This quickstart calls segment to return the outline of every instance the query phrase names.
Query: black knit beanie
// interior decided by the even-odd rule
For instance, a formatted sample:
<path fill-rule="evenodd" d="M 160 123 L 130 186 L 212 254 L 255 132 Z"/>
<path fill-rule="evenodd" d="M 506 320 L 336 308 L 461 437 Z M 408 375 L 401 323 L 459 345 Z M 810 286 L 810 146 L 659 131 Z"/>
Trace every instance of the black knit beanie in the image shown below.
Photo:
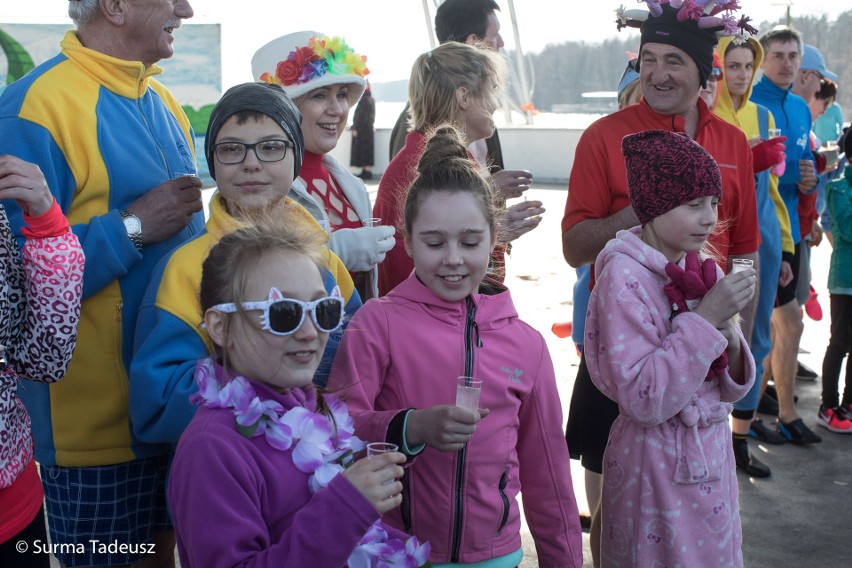
<path fill-rule="evenodd" d="M 205 153 L 210 174 L 215 180 L 215 175 L 213 145 L 223 124 L 233 115 L 242 111 L 255 111 L 268 116 L 279 125 L 294 144 L 294 178 L 299 176 L 304 152 L 304 141 L 301 129 L 301 114 L 295 105 L 279 86 L 265 83 L 244 83 L 228 89 L 211 112 L 205 142 Z"/>
<path fill-rule="evenodd" d="M 714 30 L 700 28 L 697 21 L 692 19 L 686 19 L 682 22 L 677 19 L 678 10 L 667 4 L 661 4 L 662 14 L 656 17 L 650 16 L 641 25 L 640 55 L 636 67 L 638 71 L 641 63 L 641 50 L 645 43 L 655 43 L 671 45 L 680 49 L 687 53 L 696 64 L 699 72 L 700 85 L 706 88 L 706 81 L 712 70 L 713 54 L 717 41 L 717 36 Z"/>

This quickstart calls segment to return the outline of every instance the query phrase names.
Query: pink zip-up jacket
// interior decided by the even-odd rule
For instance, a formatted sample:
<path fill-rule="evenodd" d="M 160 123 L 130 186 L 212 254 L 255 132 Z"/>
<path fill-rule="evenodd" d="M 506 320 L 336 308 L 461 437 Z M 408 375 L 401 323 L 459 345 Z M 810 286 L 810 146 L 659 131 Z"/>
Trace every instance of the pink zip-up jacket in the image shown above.
<path fill-rule="evenodd" d="M 512 553 L 521 547 L 518 493 L 523 490 L 524 512 L 535 541 L 540 567 L 578 567 L 582 565 L 581 531 L 562 426 L 562 412 L 551 359 L 542 335 L 519 319 L 508 290 L 501 286 L 492 294 L 475 294 L 460 302 L 442 301 L 413 275 L 382 298 L 367 302 L 353 317 L 339 347 L 328 385 L 345 399 L 356 424 L 356 435 L 367 441 L 385 441 L 404 411 L 455 403 L 457 376 L 474 376 L 483 380 L 480 407 L 490 409 L 463 450 L 446 453 L 427 446 L 406 471 L 402 507 L 383 516 L 385 522 L 431 543 L 433 563 L 477 562 Z"/>

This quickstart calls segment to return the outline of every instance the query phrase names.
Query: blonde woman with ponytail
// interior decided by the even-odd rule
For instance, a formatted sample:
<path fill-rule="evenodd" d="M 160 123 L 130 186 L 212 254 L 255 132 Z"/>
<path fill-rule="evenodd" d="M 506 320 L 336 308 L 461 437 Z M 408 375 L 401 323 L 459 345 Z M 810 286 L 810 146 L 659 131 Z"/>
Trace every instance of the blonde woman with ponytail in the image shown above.
<path fill-rule="evenodd" d="M 502 85 L 506 83 L 507 68 L 501 57 L 495 52 L 456 42 L 449 42 L 419 56 L 413 66 L 409 84 L 409 100 L 411 116 L 411 130 L 408 134 L 403 149 L 394 157 L 382 177 L 373 211 L 374 216 L 382 218 L 384 224 L 400 229 L 401 208 L 408 190 L 417 173 L 417 164 L 424 150 L 427 132 L 441 124 L 450 123 L 460 130 L 466 149 L 473 143 L 490 137 L 494 131 L 493 113 L 498 109 Z M 537 227 L 544 209 L 541 202 L 530 200 L 511 206 L 502 219 L 498 239 L 502 243 L 496 247 L 489 266 L 489 272 L 499 280 L 503 279 L 505 244 Z M 413 267 L 412 261 L 401 242 L 397 241 L 379 268 L 379 294 L 384 295 L 409 276 Z M 503 207 L 504 203 L 501 199 L 497 206 Z"/>

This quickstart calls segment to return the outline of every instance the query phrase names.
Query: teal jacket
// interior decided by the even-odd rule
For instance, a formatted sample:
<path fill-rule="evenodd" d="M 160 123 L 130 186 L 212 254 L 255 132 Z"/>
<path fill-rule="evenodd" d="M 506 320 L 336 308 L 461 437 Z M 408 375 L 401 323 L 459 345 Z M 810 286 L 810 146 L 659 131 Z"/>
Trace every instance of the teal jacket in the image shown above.
<path fill-rule="evenodd" d="M 848 294 L 852 286 L 852 165 L 847 165 L 843 175 L 829 183 L 827 194 L 827 206 L 834 223 L 832 232 L 834 240 L 828 279 L 828 290 L 832 293 L 843 293 Z"/>

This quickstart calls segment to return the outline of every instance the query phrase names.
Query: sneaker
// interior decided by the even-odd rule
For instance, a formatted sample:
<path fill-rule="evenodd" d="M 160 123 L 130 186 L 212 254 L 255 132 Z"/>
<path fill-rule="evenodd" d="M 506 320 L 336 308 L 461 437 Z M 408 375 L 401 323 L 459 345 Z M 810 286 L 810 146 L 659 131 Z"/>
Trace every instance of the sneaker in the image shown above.
<path fill-rule="evenodd" d="M 811 285 L 809 298 L 806 302 L 804 307 L 807 314 L 813 321 L 820 321 L 823 317 L 823 312 L 818 300 L 818 294 Z"/>
<path fill-rule="evenodd" d="M 818 374 L 816 372 L 800 362 L 798 362 L 797 372 L 796 379 L 804 381 L 814 381 L 818 378 Z"/>
<path fill-rule="evenodd" d="M 852 422 L 845 411 L 840 407 L 826 409 L 821 406 L 817 418 L 817 423 L 830 431 L 837 433 L 848 434 L 852 433 Z"/>
<path fill-rule="evenodd" d="M 757 410 L 758 413 L 764 414 L 772 416 L 777 416 L 779 411 L 779 404 L 776 398 L 775 398 L 769 393 L 767 388 L 767 392 L 764 393 L 760 400 Z"/>
<path fill-rule="evenodd" d="M 775 445 L 780 445 L 786 443 L 786 438 L 777 432 L 772 430 L 768 427 L 760 419 L 756 419 L 751 422 L 748 434 L 751 437 L 759 440 L 762 442 Z"/>
<path fill-rule="evenodd" d="M 760 478 L 765 478 L 770 476 L 771 472 L 770 468 L 751 455 L 746 440 L 733 438 L 733 452 L 737 469 L 742 471 L 751 477 Z"/>
<path fill-rule="evenodd" d="M 765 390 L 765 394 L 772 398 L 777 409 L 778 399 L 777 392 L 773 382 L 772 384 L 768 384 Z M 794 394 L 794 404 L 798 402 L 799 396 Z M 777 416 L 777 411 L 771 415 Z M 771 414 L 768 412 L 763 412 L 766 414 Z M 772 404 L 772 401 L 769 401 L 769 404 Z"/>
<path fill-rule="evenodd" d="M 804 445 L 822 442 L 822 438 L 816 434 L 806 426 L 801 418 L 798 418 L 788 424 L 778 420 L 777 424 L 778 432 L 786 438 L 790 442 L 797 445 Z"/>

